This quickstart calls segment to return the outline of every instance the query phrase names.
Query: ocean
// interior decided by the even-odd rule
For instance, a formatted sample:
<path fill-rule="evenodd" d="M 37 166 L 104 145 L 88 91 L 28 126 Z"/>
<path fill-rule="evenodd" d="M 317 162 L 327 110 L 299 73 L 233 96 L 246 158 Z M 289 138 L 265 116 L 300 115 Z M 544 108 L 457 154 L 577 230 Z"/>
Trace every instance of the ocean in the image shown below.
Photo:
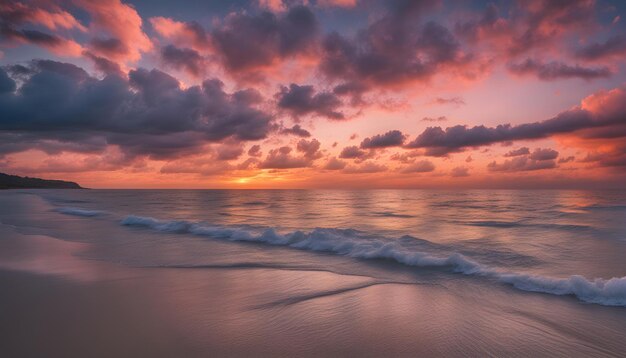
<path fill-rule="evenodd" d="M 30 190 L 0 191 L 0 283 L 4 287 L 0 305 L 0 331 L 11 353 L 53 356 L 208 356 L 623 356 L 626 351 L 626 191 L 518 190 Z"/>

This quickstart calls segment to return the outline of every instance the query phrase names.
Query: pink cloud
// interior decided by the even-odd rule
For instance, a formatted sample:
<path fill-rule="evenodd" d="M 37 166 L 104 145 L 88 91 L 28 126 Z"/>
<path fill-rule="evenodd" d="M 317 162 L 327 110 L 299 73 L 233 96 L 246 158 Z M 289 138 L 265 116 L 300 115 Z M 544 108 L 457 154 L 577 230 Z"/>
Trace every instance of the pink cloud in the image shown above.
<path fill-rule="evenodd" d="M 39 7 L 29 6 L 20 2 L 6 3 L 0 4 L 0 12 L 2 18 L 6 21 L 13 23 L 19 23 L 26 22 L 34 24 L 38 24 L 52 30 L 63 29 L 77 29 L 81 31 L 87 31 L 87 28 L 80 23 L 73 15 L 68 12 L 61 9 L 54 5 L 48 10 Z"/>
<path fill-rule="evenodd" d="M 281 12 L 286 10 L 286 7 L 282 0 L 259 0 L 258 3 L 259 3 L 259 7 L 264 8 L 270 10 L 274 12 Z"/>
<path fill-rule="evenodd" d="M 204 29 L 197 22 L 181 22 L 165 17 L 152 17 L 149 21 L 155 31 L 161 36 L 173 42 L 178 46 L 183 46 L 190 47 L 198 51 L 204 51 L 210 49 L 210 42 L 209 37 Z"/>
<path fill-rule="evenodd" d="M 2 24 L 2 34 L 5 39 L 5 43 L 9 45 L 14 44 L 27 43 L 43 47 L 59 56 L 66 56 L 75 57 L 80 56 L 83 50 L 82 46 L 75 41 L 58 35 L 41 31 L 36 28 L 21 28 L 21 25 L 26 24 L 38 25 L 51 30 L 67 29 L 77 29 L 81 31 L 86 31 L 87 29 L 69 13 L 52 4 L 49 9 L 24 4 L 19 2 L 5 3 L 0 4 L 0 21 Z"/>
<path fill-rule="evenodd" d="M 4 28 L 3 33 L 5 38 L 14 43 L 31 44 L 43 47 L 55 54 L 59 56 L 80 57 L 83 51 L 83 47 L 75 41 L 46 33 L 36 30 L 19 30 L 11 28 Z"/>
<path fill-rule="evenodd" d="M 118 0 L 74 0 L 76 4 L 86 10 L 91 16 L 91 21 L 90 30 L 93 32 L 101 32 L 102 36 L 97 36 L 91 43 L 92 51 L 96 54 L 107 58 L 113 60 L 124 62 L 128 61 L 133 62 L 138 61 L 141 57 L 141 53 L 150 51 L 154 45 L 142 29 L 142 19 L 134 8 L 130 5 L 125 4 Z"/>

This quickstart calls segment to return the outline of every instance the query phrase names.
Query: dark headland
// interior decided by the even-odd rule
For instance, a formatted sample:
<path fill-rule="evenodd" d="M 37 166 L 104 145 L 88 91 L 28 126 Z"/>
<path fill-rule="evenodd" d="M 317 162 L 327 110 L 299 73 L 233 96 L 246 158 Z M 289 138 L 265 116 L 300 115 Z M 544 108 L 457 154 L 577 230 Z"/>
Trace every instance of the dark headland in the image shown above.
<path fill-rule="evenodd" d="M 1 173 L 0 174 L 0 189 L 23 189 L 30 188 L 53 189 L 83 189 L 80 185 L 74 182 L 58 180 L 51 180 L 27 177 L 23 177 Z"/>

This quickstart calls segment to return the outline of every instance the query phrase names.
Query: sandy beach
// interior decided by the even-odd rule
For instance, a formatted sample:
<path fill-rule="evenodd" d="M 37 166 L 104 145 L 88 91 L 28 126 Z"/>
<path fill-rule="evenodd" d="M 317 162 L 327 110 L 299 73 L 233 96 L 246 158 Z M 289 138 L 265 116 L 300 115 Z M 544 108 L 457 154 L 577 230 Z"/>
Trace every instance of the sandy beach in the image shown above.
<path fill-rule="evenodd" d="M 481 355 L 510 356 L 583 354 L 589 356 L 616 356 L 625 349 L 626 312 L 623 308 L 581 303 L 575 298 L 526 292 L 485 280 L 438 270 L 419 270 L 384 260 L 364 263 L 348 257 L 253 244 L 196 238 L 174 233 L 156 233 L 112 224 L 107 220 L 64 214 L 41 198 L 41 192 L 4 192 L 0 193 L 0 287 L 4 287 L 0 300 L 0 332 L 3 354 L 8 357 L 56 357 L 289 356 L 450 356 Z M 57 197 L 65 192 L 52 191 L 45 194 Z"/>

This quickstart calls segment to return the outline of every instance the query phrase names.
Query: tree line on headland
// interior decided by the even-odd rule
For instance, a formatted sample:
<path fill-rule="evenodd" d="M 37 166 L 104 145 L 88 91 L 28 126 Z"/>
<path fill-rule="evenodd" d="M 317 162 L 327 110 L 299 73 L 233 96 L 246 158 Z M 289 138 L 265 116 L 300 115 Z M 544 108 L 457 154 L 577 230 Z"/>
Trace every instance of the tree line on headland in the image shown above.
<path fill-rule="evenodd" d="M 0 173 L 0 189 L 16 189 L 20 188 L 24 189 L 29 188 L 54 189 L 83 189 L 80 185 L 74 182 L 59 180 L 50 180 L 37 178 L 25 177 Z"/>

